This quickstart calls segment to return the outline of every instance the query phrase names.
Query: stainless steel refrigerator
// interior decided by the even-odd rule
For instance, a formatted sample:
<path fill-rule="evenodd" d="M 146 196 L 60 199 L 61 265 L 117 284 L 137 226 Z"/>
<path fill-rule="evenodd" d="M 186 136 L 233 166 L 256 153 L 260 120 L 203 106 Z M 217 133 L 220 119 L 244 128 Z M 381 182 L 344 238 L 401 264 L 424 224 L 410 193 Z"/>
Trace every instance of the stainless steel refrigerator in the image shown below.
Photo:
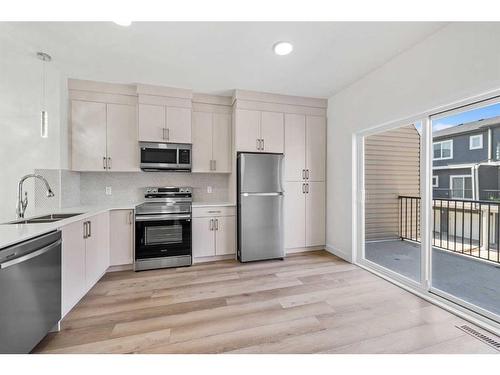
<path fill-rule="evenodd" d="M 237 159 L 237 187 L 238 247 L 237 251 L 238 259 L 243 262 L 280 258 L 284 257 L 283 221 L 283 202 L 284 196 L 282 180 L 283 154 L 247 153 L 239 153 Z"/>

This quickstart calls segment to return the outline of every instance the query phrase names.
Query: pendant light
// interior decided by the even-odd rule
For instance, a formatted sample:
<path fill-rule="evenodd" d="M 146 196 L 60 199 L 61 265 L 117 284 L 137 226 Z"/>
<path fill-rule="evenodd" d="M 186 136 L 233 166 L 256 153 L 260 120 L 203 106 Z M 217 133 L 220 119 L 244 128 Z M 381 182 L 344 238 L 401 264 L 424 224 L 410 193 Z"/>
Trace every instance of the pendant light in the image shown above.
<path fill-rule="evenodd" d="M 52 59 L 50 55 L 46 53 L 42 52 L 37 52 L 37 58 L 42 61 L 42 81 L 41 104 L 41 115 L 40 120 L 41 138 L 48 138 L 48 114 L 46 106 L 46 77 L 45 64 L 51 61 Z"/>

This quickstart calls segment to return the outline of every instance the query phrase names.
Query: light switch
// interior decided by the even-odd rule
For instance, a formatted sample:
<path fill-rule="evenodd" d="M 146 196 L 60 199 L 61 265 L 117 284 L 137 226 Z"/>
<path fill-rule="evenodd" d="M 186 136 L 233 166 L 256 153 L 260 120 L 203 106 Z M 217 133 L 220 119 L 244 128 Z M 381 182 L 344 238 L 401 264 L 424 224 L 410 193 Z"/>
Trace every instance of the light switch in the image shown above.
<path fill-rule="evenodd" d="M 112 195 L 112 187 L 108 186 L 105 188 L 105 194 L 108 195 Z"/>
<path fill-rule="evenodd" d="M 207 186 L 207 193 L 211 194 L 212 192 L 212 187 L 211 186 Z"/>

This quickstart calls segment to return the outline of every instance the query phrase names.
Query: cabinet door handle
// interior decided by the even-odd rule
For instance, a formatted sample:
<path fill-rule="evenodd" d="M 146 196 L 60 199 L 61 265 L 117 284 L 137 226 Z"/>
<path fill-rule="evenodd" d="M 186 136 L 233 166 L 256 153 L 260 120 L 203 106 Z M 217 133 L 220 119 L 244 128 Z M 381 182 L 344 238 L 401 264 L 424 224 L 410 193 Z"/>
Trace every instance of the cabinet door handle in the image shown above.
<path fill-rule="evenodd" d="M 133 223 L 133 211 L 130 211 L 128 217 L 129 224 L 132 225 Z"/>
<path fill-rule="evenodd" d="M 213 170 L 216 171 L 216 160 L 213 160 Z"/>
<path fill-rule="evenodd" d="M 306 169 L 306 178 L 308 181 L 309 177 L 309 169 Z"/>
<path fill-rule="evenodd" d="M 218 230 L 219 229 L 218 220 L 219 219 L 215 219 L 215 230 Z"/>
<path fill-rule="evenodd" d="M 169 140 L 169 128 L 166 128 L 167 134 L 166 140 Z"/>
<path fill-rule="evenodd" d="M 91 237 L 92 234 L 91 221 L 88 221 L 88 237 Z"/>
<path fill-rule="evenodd" d="M 103 169 L 105 170 L 107 169 L 107 165 L 106 160 L 107 160 L 105 156 L 103 156 Z"/>
<path fill-rule="evenodd" d="M 166 138 L 165 133 L 166 129 L 165 128 L 161 128 L 162 130 L 162 139 L 165 140 Z"/>
<path fill-rule="evenodd" d="M 305 184 L 306 186 L 306 193 L 309 193 L 309 184 Z"/>
<path fill-rule="evenodd" d="M 209 230 L 211 231 L 215 230 L 213 228 L 213 219 L 210 219 L 209 224 Z"/>
<path fill-rule="evenodd" d="M 86 239 L 87 237 L 87 222 L 85 222 L 87 221 L 83 222 L 83 238 Z"/>
<path fill-rule="evenodd" d="M 305 179 L 305 169 L 302 169 L 302 179 Z"/>
<path fill-rule="evenodd" d="M 303 182 L 302 191 L 304 194 L 305 192 L 305 185 Z"/>
<path fill-rule="evenodd" d="M 219 213 L 222 211 L 218 210 L 209 210 L 208 213 Z"/>
<path fill-rule="evenodd" d="M 112 158 L 110 157 L 108 157 L 108 160 L 107 167 L 109 171 L 112 167 Z"/>
<path fill-rule="evenodd" d="M 256 139 L 256 149 L 259 150 L 260 150 L 260 139 Z"/>
<path fill-rule="evenodd" d="M 264 139 L 261 139 L 262 143 L 262 147 L 261 150 L 265 150 L 265 144 Z"/>

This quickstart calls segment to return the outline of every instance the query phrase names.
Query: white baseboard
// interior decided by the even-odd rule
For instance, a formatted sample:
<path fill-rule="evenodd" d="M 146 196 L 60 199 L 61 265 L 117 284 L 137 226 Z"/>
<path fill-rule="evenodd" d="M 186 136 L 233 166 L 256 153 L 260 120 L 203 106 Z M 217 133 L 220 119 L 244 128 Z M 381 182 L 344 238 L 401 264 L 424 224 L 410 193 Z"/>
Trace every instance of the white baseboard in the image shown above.
<path fill-rule="evenodd" d="M 323 250 L 325 249 L 325 246 L 313 246 L 309 247 L 293 248 L 285 249 L 285 255 L 298 253 L 314 251 Z"/>
<path fill-rule="evenodd" d="M 216 261 L 232 259 L 236 259 L 236 255 L 234 254 L 229 254 L 227 255 L 213 256 L 203 257 L 193 258 L 193 264 L 197 264 L 201 263 L 212 262 Z"/>
<path fill-rule="evenodd" d="M 133 264 L 124 264 L 126 265 L 121 265 L 111 266 L 108 268 L 106 272 L 116 272 L 129 270 L 133 270 Z"/>
<path fill-rule="evenodd" d="M 348 262 L 352 263 L 352 255 L 345 252 L 341 250 L 336 248 L 333 246 L 329 244 L 327 244 L 325 248 L 326 250 L 332 254 L 337 256 L 347 261 Z"/>

